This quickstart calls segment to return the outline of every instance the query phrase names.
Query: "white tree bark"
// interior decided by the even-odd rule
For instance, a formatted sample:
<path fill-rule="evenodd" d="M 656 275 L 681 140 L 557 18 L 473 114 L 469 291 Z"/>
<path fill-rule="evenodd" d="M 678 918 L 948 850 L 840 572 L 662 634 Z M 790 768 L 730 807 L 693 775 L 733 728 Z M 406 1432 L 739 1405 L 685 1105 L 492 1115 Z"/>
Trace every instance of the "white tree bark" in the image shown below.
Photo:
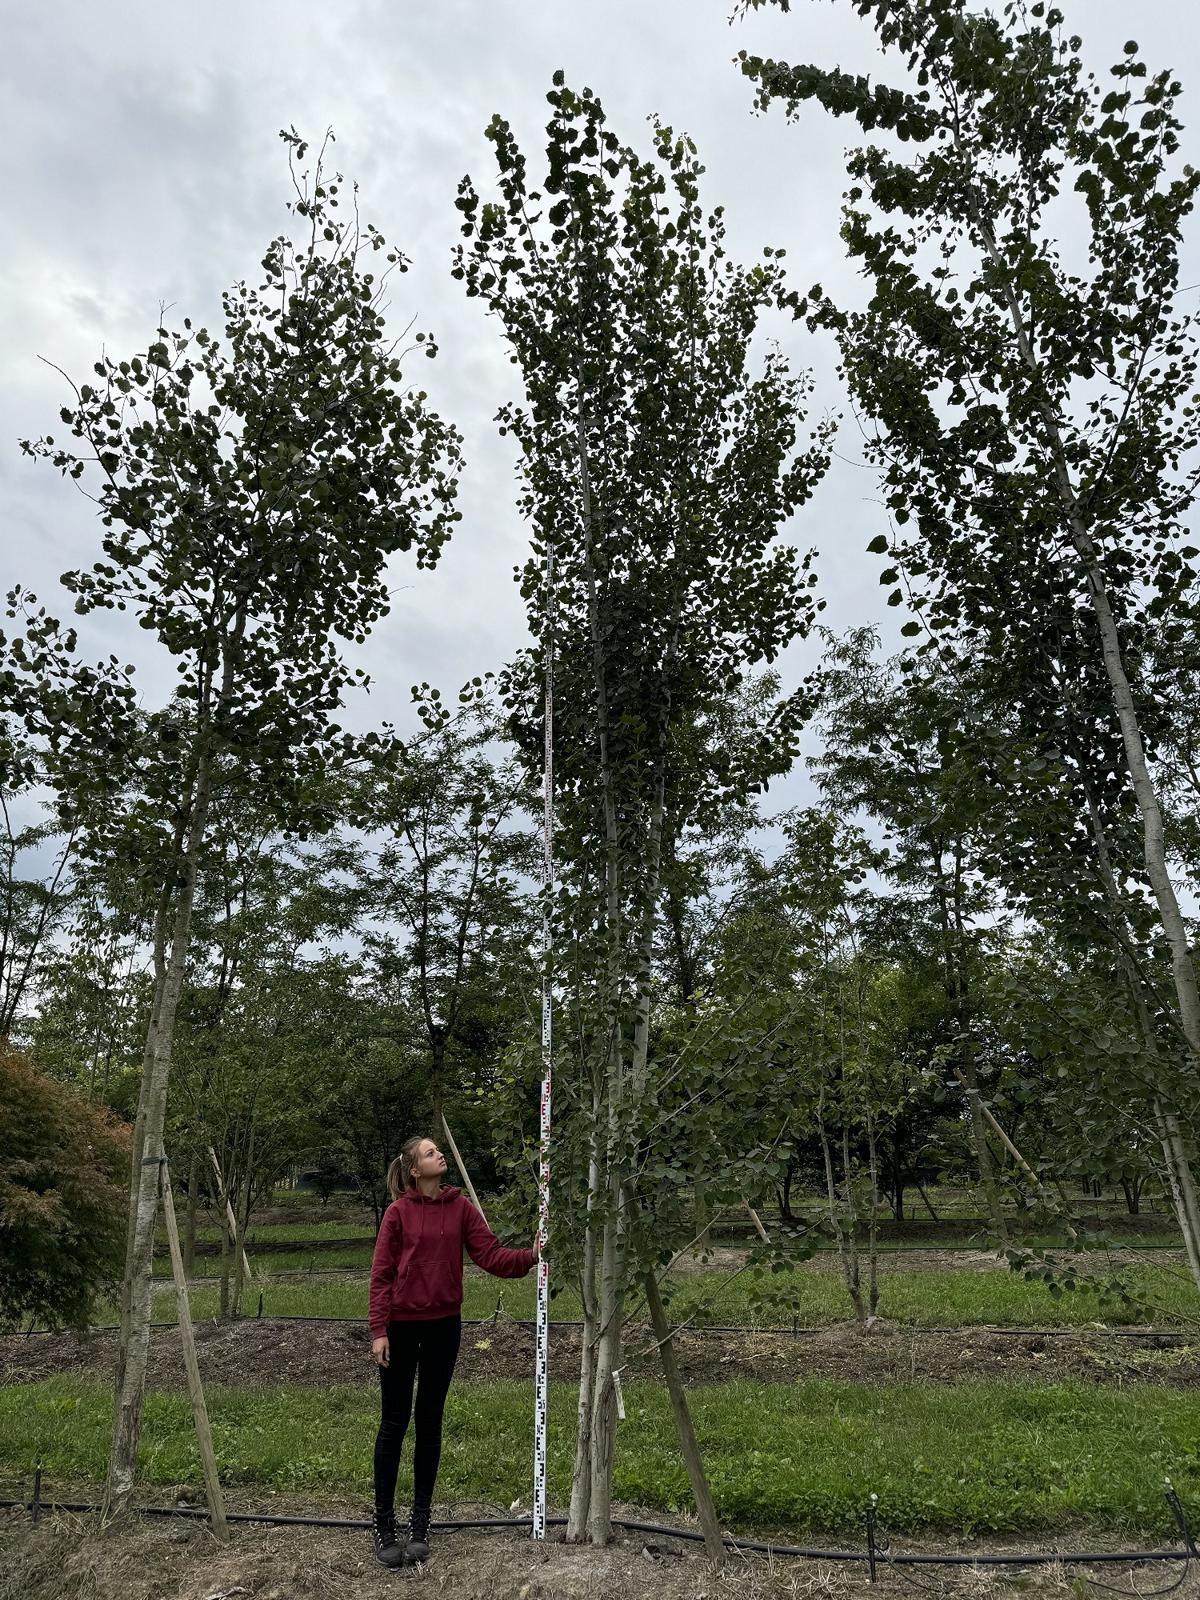
<path fill-rule="evenodd" d="M 185 974 L 198 861 L 207 820 L 211 777 L 206 757 L 199 762 L 185 847 L 179 871 L 169 952 L 158 986 L 160 997 L 149 1028 L 144 1059 L 142 1097 L 139 1109 L 140 1138 L 135 1134 L 131 1195 L 130 1246 L 126 1263 L 120 1350 L 112 1440 L 103 1512 L 106 1523 L 127 1507 L 134 1483 L 149 1342 L 152 1301 L 152 1260 L 159 1194 L 168 1081 L 175 1022 Z"/>

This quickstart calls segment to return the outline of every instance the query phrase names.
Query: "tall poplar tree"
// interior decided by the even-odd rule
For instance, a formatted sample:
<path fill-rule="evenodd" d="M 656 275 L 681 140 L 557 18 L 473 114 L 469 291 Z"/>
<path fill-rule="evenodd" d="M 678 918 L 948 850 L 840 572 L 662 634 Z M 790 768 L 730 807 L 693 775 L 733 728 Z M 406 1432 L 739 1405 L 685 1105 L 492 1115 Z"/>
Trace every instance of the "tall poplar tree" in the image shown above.
<path fill-rule="evenodd" d="M 872 141 L 851 153 L 842 238 L 870 288 L 863 311 L 840 308 L 816 286 L 795 309 L 837 335 L 844 376 L 870 429 L 866 449 L 880 469 L 894 529 L 869 547 L 894 559 L 885 576 L 893 605 L 907 597 L 931 632 L 986 663 L 1008 703 L 1026 714 L 1025 735 L 1054 722 L 1067 734 L 1038 759 L 1069 771 L 1083 802 L 1081 819 L 1117 942 L 1127 947 L 1144 883 L 1171 980 L 1165 993 L 1129 972 L 1145 1020 L 1147 1060 L 1159 1054 L 1156 1034 L 1171 1041 L 1156 1075 L 1155 1112 L 1198 1252 L 1200 1232 L 1186 1145 L 1172 1106 L 1200 1063 L 1200 987 L 1165 826 L 1165 783 L 1154 754 L 1172 716 L 1153 666 L 1193 636 L 1198 555 L 1187 528 L 1200 480 L 1194 457 L 1199 345 L 1178 275 L 1184 228 L 1195 202 L 1200 173 L 1181 160 L 1180 85 L 1168 70 L 1151 74 L 1132 39 L 1105 78 L 1089 71 L 1059 9 L 1043 0 L 1011 0 L 989 13 L 960 0 L 850 0 L 904 78 L 902 86 L 742 55 L 762 107 L 779 100 L 793 117 L 810 101 L 854 120 Z M 1115 857 L 1108 826 L 1124 808 L 1138 818 L 1141 862 Z"/>
<path fill-rule="evenodd" d="M 654 1203 L 633 1184 L 638 1137 L 655 1094 L 651 1053 L 652 963 L 666 864 L 690 818 L 745 795 L 791 761 L 804 708 L 796 697 L 763 708 L 757 737 L 733 752 L 715 732 L 716 713 L 756 664 L 770 661 L 809 624 L 815 606 L 809 562 L 777 539 L 784 522 L 807 499 L 826 466 L 826 433 L 797 455 L 795 438 L 808 387 L 773 349 L 753 374 L 748 352 L 762 312 L 779 292 L 783 270 L 771 251 L 748 270 L 726 260 L 720 210 L 705 214 L 698 192 L 702 170 L 691 141 L 656 123 L 653 158 L 643 160 L 608 128 L 600 101 L 554 77 L 544 179 L 535 186 L 508 123 L 496 116 L 487 132 L 499 166 L 496 198 L 484 200 L 468 178 L 459 191 L 463 235 L 455 272 L 499 319 L 524 382 L 524 402 L 503 408 L 500 425 L 520 444 L 521 507 L 532 528 L 532 553 L 520 579 L 536 644 L 503 679 L 515 731 L 531 765 L 540 769 L 542 655 L 553 637 L 556 659 L 554 743 L 562 888 L 557 921 L 571 958 L 559 973 L 577 1066 L 558 1101 L 555 1171 L 580 1175 L 588 1194 L 580 1248 L 584 1327 L 570 1537 L 609 1538 L 616 1390 L 626 1285 L 647 1268 L 636 1241 L 654 1237 L 633 1210 Z"/>

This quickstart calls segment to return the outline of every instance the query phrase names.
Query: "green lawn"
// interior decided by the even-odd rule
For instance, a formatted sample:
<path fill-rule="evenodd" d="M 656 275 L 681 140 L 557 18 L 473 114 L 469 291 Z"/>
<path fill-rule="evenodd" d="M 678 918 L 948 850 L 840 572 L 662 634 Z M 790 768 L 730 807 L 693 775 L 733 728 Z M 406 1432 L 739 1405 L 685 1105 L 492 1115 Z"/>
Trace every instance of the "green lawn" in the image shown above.
<path fill-rule="evenodd" d="M 268 1276 L 286 1272 L 306 1271 L 319 1272 L 336 1268 L 360 1267 L 364 1272 L 369 1269 L 373 1248 L 373 1233 L 365 1233 L 359 1242 L 348 1243 L 343 1248 L 305 1249 L 304 1244 L 311 1241 L 311 1231 L 285 1232 L 281 1227 L 270 1230 L 279 1242 L 294 1239 L 298 1249 L 255 1253 L 253 1235 L 246 1246 L 254 1269 Z M 891 1272 L 899 1269 L 904 1257 L 912 1250 L 929 1249 L 929 1245 L 880 1244 L 881 1271 Z M 1150 1252 L 1179 1248 L 1178 1240 L 1131 1240 L 1114 1242 L 1114 1246 Z M 219 1255 L 197 1255 L 194 1268 L 195 1277 L 220 1277 L 221 1263 Z M 170 1277 L 170 1264 L 164 1243 L 156 1256 L 154 1267 L 156 1277 Z M 1062 1240 L 1039 1238 L 1029 1241 L 1033 1248 L 1056 1250 L 1063 1249 Z M 320 1237 L 353 1239 L 356 1230 L 343 1227 Z M 953 1243 L 935 1248 L 967 1252 L 979 1248 L 973 1244 Z M 829 1262 L 835 1253 L 834 1246 L 820 1246 L 817 1259 Z"/>
<path fill-rule="evenodd" d="M 369 1242 L 374 1240 L 375 1230 L 367 1216 L 353 1221 L 332 1219 L 278 1224 L 257 1224 L 252 1222 L 247 1232 L 247 1248 L 251 1250 L 256 1243 L 302 1242 L 329 1239 L 363 1239 Z M 206 1223 L 196 1226 L 196 1242 L 220 1244 L 223 1231 L 213 1224 Z M 160 1227 L 158 1241 L 162 1249 L 166 1249 L 166 1232 Z M 180 1228 L 182 1238 L 182 1218 Z"/>
<path fill-rule="evenodd" d="M 361 1245 L 349 1245 L 343 1249 L 303 1250 L 254 1254 L 252 1247 L 248 1247 L 253 1272 L 269 1277 L 283 1273 L 300 1272 L 318 1273 L 331 1270 L 355 1268 L 365 1274 L 369 1271 L 373 1242 L 368 1241 Z M 219 1278 L 221 1274 L 221 1260 L 219 1256 L 199 1256 L 195 1258 L 193 1277 L 199 1278 Z M 156 1278 L 171 1279 L 170 1259 L 164 1254 L 156 1256 L 153 1270 Z"/>
<path fill-rule="evenodd" d="M 1147 1264 L 1126 1269 L 1125 1280 L 1142 1302 L 1129 1308 L 1084 1289 L 1053 1295 L 1048 1288 L 1002 1268 L 988 1271 L 910 1269 L 895 1266 L 881 1272 L 880 1315 L 903 1324 L 957 1327 L 979 1325 L 1054 1327 L 1150 1323 L 1164 1328 L 1200 1325 L 1200 1297 L 1183 1267 Z M 695 1318 L 698 1326 L 736 1324 L 791 1328 L 794 1314 L 801 1326 L 821 1326 L 847 1319 L 851 1308 L 837 1272 L 811 1262 L 795 1271 L 779 1274 L 732 1274 L 707 1271 L 677 1276 L 668 1298 L 670 1315 L 677 1323 Z M 265 1315 L 305 1315 L 366 1316 L 367 1282 L 365 1275 L 335 1279 L 268 1280 L 248 1287 L 244 1309 L 253 1315 L 262 1290 Z M 501 1315 L 519 1319 L 533 1318 L 535 1303 L 534 1278 L 501 1281 L 470 1271 L 465 1276 L 464 1316 L 490 1317 L 500 1299 Z M 577 1321 L 581 1312 L 576 1289 L 565 1283 L 552 1298 L 552 1318 Z M 193 1312 L 199 1319 L 217 1314 L 218 1286 L 205 1284 L 192 1289 Z M 174 1320 L 174 1292 L 163 1288 L 155 1294 L 155 1320 Z M 100 1324 L 117 1320 L 111 1306 L 97 1313 Z M 755 1303 L 756 1292 L 773 1295 L 774 1304 Z"/>
<path fill-rule="evenodd" d="M 858 1531 L 869 1493 L 878 1494 L 880 1522 L 893 1531 L 986 1529 L 1035 1532 L 1073 1523 L 1157 1537 L 1172 1531 L 1160 1494 L 1168 1474 L 1193 1515 L 1200 1514 L 1200 1395 L 1145 1387 L 1130 1392 L 1006 1382 L 876 1387 L 811 1379 L 791 1385 L 734 1384 L 690 1390 L 689 1398 L 722 1520 L 746 1530 L 770 1525 L 801 1531 Z M 209 1390 L 209 1402 L 222 1473 L 226 1483 L 313 1494 L 369 1495 L 370 1452 L 378 1414 L 372 1387 Z M 74 1375 L 0 1389 L 0 1470 L 26 1476 L 40 1451 L 48 1485 L 99 1483 L 109 1441 L 111 1399 L 106 1387 Z M 528 1384 L 457 1385 L 451 1392 L 439 1497 L 448 1501 L 525 1502 L 529 1493 L 532 1396 Z M 619 1426 L 615 1490 L 619 1498 L 672 1514 L 687 1508 L 690 1496 L 666 1397 L 659 1387 L 629 1382 L 625 1390 L 627 1417 Z M 141 1451 L 142 1480 L 155 1486 L 200 1482 L 187 1398 L 153 1393 L 147 1396 Z M 555 1384 L 550 1407 L 550 1495 L 561 1506 L 569 1496 L 574 1390 Z"/>

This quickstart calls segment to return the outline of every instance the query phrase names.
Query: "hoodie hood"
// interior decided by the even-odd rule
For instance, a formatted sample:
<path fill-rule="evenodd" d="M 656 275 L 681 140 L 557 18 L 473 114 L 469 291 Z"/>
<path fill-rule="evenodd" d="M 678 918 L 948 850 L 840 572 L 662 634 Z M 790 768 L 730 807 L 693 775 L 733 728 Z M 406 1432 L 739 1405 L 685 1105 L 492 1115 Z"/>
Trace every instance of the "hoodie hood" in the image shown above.
<path fill-rule="evenodd" d="M 456 1199 L 462 1193 L 459 1189 L 451 1185 L 444 1185 L 436 1195 L 428 1196 L 415 1186 L 405 1190 L 399 1199 L 404 1202 L 420 1205 L 436 1205 L 448 1203 Z"/>

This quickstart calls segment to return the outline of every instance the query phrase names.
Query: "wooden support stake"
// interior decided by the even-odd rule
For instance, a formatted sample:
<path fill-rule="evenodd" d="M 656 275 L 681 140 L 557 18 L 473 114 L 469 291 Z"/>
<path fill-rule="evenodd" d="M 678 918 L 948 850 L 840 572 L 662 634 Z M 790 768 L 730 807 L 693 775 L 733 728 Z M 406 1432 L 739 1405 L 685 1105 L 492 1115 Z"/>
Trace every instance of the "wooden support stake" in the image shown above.
<path fill-rule="evenodd" d="M 762 1241 L 769 1244 L 769 1236 L 757 1212 L 747 1201 L 745 1207 Z"/>
<path fill-rule="evenodd" d="M 466 1167 L 443 1113 L 442 1120 L 443 1129 L 452 1154 L 459 1172 L 463 1179 L 471 1200 L 475 1207 L 480 1213 L 486 1223 L 487 1219 Z"/>
<path fill-rule="evenodd" d="M 163 1208 L 177 1300 L 179 1326 L 188 1386 L 204 1478 L 212 1530 L 218 1541 L 228 1542 L 229 1534 L 206 1403 L 197 1360 L 186 1277 L 184 1271 L 168 1165 L 164 1157 L 161 1170 Z"/>
<path fill-rule="evenodd" d="M 208 1146 L 208 1153 L 217 1178 L 219 1194 L 224 1202 L 228 1221 L 235 1250 L 239 1247 L 239 1240 L 236 1219 L 228 1194 L 214 1147 Z M 240 1250 L 247 1280 L 253 1280 L 253 1272 L 243 1243 Z"/>
<path fill-rule="evenodd" d="M 685 1461 L 703 1534 L 706 1553 L 715 1564 L 723 1565 L 726 1553 L 711 1491 L 703 1466 L 673 1348 L 673 1337 L 662 1302 L 654 1272 L 649 1270 L 643 1277 L 647 1305 L 661 1360 L 674 1414 L 681 1451 Z"/>
<path fill-rule="evenodd" d="M 1020 1152 L 983 1100 L 979 1097 L 979 1107 L 984 1119 L 1005 1148 L 1034 1184 L 1044 1202 L 1052 1209 L 1053 1203 L 1042 1181 Z M 1068 1214 L 1063 1217 L 1068 1232 L 1072 1240 L 1078 1236 Z M 969 1086 L 961 1070 L 955 1067 L 955 1074 L 961 1086 L 969 1093 Z"/>

